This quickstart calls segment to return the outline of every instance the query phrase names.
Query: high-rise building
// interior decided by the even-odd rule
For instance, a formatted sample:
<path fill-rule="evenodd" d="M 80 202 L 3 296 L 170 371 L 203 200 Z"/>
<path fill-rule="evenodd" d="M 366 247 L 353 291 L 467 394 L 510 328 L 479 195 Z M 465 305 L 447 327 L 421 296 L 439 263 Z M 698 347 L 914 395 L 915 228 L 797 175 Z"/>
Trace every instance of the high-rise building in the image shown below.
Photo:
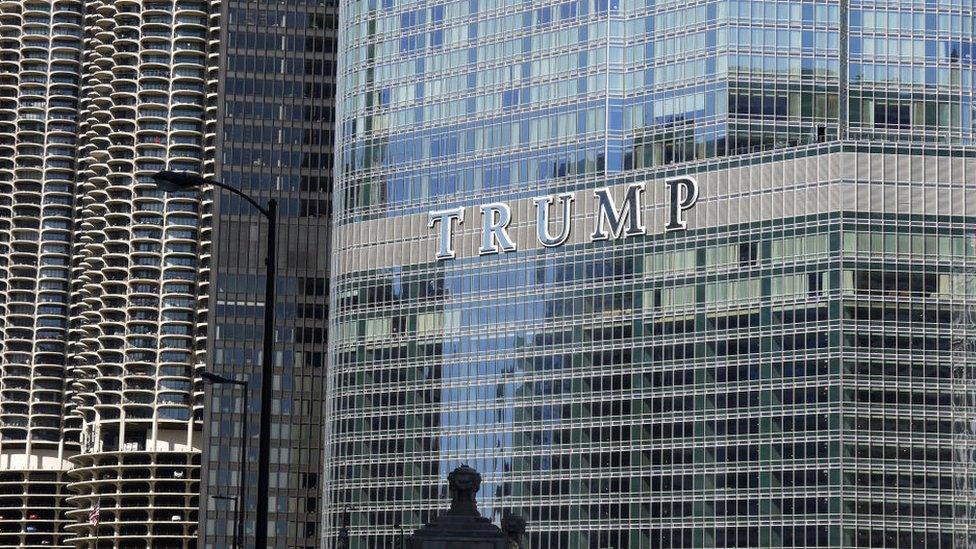
<path fill-rule="evenodd" d="M 222 71 L 217 134 L 218 178 L 263 202 L 272 197 L 278 201 L 278 265 L 272 443 L 270 528 L 275 546 L 292 548 L 319 547 L 325 382 L 328 240 L 331 189 L 336 3 L 316 0 L 272 4 L 227 0 L 222 3 L 220 53 Z M 249 463 L 256 464 L 264 292 L 265 220 L 249 205 L 233 195 L 215 193 L 214 244 L 215 261 L 208 324 L 213 326 L 206 352 L 211 370 L 228 377 L 248 380 L 251 391 L 249 418 Z M 212 496 L 238 496 L 241 477 L 239 451 L 242 393 L 239 388 L 215 387 L 205 414 L 202 504 L 201 547 L 224 548 L 232 543 L 235 518 L 233 501 Z M 251 487 L 247 496 L 247 536 L 253 535 L 256 466 L 243 477 Z"/>
<path fill-rule="evenodd" d="M 70 415 L 78 417 L 80 452 L 71 457 L 71 504 L 68 544 L 93 547 L 106 539 L 116 546 L 195 546 L 200 485 L 200 411 L 203 397 L 197 352 L 206 342 L 206 326 L 197 319 L 206 309 L 210 251 L 208 221 L 211 205 L 208 193 L 165 194 L 152 182 L 152 174 L 165 169 L 213 174 L 213 123 L 206 122 L 207 96 L 214 91 L 213 73 L 209 71 L 208 46 L 213 30 L 210 4 L 200 0 L 180 0 L 156 2 L 86 2 L 83 20 L 72 241 L 67 400 Z M 88 521 L 90 508 L 101 510 L 97 526 Z"/>
<path fill-rule="evenodd" d="M 205 225 L 209 200 L 206 195 L 164 196 L 149 180 L 160 169 L 212 172 L 212 125 L 204 122 L 209 81 L 207 47 L 210 31 L 210 6 L 201 1 L 134 2 L 22 1 L 0 5 L 4 158 L 0 170 L 4 209 L 0 259 L 4 309 L 2 325 L 2 476 L 5 486 L 0 502 L 0 545 L 93 547 L 96 539 L 118 546 L 188 547 L 195 544 L 199 487 L 199 410 L 202 403 L 194 351 L 205 342 L 205 330 L 196 317 L 205 308 L 209 244 Z M 94 506 L 101 510 L 97 532 L 87 516 Z"/>
<path fill-rule="evenodd" d="M 340 3 L 335 184 L 324 538 L 333 547 L 348 516 L 351 548 L 388 547 L 444 506 L 443 477 L 462 462 L 484 473 L 480 502 L 486 517 L 520 514 L 528 520 L 528 548 L 787 547 L 957 547 L 976 542 L 973 448 L 973 308 L 976 259 L 976 150 L 973 146 L 973 2 L 568 0 L 532 2 L 344 0 Z"/>
<path fill-rule="evenodd" d="M 81 59 L 83 10 L 81 2 L 29 2 L 0 6 L 0 484 L 0 545 L 30 547 L 46 543 L 60 545 L 65 538 L 67 482 L 68 458 L 79 451 L 78 438 L 65 418 L 64 384 L 68 341 L 71 241 Z"/>
<path fill-rule="evenodd" d="M 185 171 L 221 179 L 263 200 L 273 196 L 280 200 L 279 304 L 273 426 L 272 542 L 278 546 L 313 547 L 318 544 L 325 349 L 326 276 L 331 155 L 335 6 L 327 2 L 291 2 L 261 6 L 221 0 L 19 0 L 0 4 L 0 546 L 168 547 L 229 546 L 235 514 L 218 496 L 237 497 L 239 479 L 239 392 L 205 388 L 199 375 L 205 368 L 248 379 L 253 395 L 250 462 L 256 461 L 262 291 L 263 253 L 253 242 L 265 228 L 239 201 L 209 191 L 163 194 L 151 180 L 159 170 Z M 97 527 L 88 515 L 99 508 Z"/>

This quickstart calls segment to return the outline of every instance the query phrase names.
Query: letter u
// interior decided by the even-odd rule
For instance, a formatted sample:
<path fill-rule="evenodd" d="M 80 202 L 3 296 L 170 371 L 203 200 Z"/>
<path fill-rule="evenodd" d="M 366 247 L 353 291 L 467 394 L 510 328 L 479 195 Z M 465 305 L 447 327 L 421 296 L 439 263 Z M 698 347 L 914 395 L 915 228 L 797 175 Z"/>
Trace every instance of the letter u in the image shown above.
<path fill-rule="evenodd" d="M 572 206 L 574 199 L 574 193 L 563 193 L 558 195 L 551 195 L 534 199 L 537 211 L 537 236 L 539 243 L 546 247 L 555 247 L 564 244 L 568 239 L 570 235 L 572 222 Z M 549 230 L 549 207 L 557 196 L 562 202 L 562 224 L 557 236 L 552 236 Z"/>

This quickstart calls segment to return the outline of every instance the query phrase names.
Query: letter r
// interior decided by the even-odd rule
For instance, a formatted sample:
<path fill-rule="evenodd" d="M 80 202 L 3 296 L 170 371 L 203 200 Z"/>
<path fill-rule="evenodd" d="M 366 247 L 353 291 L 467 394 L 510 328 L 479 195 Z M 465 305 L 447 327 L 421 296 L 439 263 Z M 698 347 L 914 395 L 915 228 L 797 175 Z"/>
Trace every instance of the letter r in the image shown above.
<path fill-rule="evenodd" d="M 481 210 L 483 222 L 482 227 L 482 244 L 478 251 L 480 255 L 499 253 L 499 246 L 503 252 L 516 251 L 516 245 L 509 236 L 506 229 L 511 221 L 511 210 L 507 204 L 499 202 L 481 206 Z"/>

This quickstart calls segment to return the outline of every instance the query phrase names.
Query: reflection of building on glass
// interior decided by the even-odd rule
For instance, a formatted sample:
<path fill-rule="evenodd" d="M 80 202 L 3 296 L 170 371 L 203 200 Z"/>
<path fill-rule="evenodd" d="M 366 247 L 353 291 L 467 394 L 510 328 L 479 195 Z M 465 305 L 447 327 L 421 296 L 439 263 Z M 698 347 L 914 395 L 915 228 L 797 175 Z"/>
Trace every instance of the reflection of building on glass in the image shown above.
<path fill-rule="evenodd" d="M 952 398 L 955 473 L 953 477 L 954 481 L 955 497 L 960 501 L 971 501 L 976 495 L 976 407 L 976 397 L 973 390 L 976 369 L 976 266 L 966 265 L 957 268 L 953 276 L 953 294 L 966 297 L 965 301 L 955 306 L 952 314 L 953 350 L 952 375 L 954 383 Z M 967 547 L 973 544 L 969 533 L 976 525 L 976 506 L 966 505 L 964 512 L 955 516 L 960 532 L 955 539 L 956 546 Z M 969 255 L 976 256 L 976 235 L 967 234 L 965 245 Z"/>
<path fill-rule="evenodd" d="M 452 328 L 435 332 L 444 338 L 440 379 L 416 382 L 410 372 L 429 366 L 431 357 L 409 350 L 425 338 L 431 301 L 407 291 L 393 308 L 380 299 L 357 277 L 339 285 L 337 292 L 366 298 L 339 309 L 343 315 L 366 314 L 365 322 L 340 320 L 336 326 L 336 351 L 343 355 L 341 394 L 368 390 L 380 375 L 405 380 L 395 388 L 380 384 L 378 394 L 440 387 L 440 427 L 411 430 L 411 437 L 438 432 L 442 442 L 434 453 L 420 451 L 413 460 L 437 455 L 443 469 L 462 459 L 486 464 L 486 504 L 496 519 L 510 510 L 528 517 L 530 544 L 570 547 L 635 539 L 637 546 L 663 536 L 672 547 L 695 539 L 697 515 L 690 496 L 703 497 L 714 543 L 747 544 L 756 536 L 775 544 L 829 544 L 835 533 L 852 546 L 893 539 L 937 543 L 952 539 L 953 531 L 835 527 L 831 509 L 871 517 L 923 512 L 917 520 L 941 525 L 942 502 L 963 478 L 951 448 L 965 433 L 949 412 L 949 406 L 964 406 L 951 363 L 955 352 L 947 330 L 956 307 L 971 300 L 955 286 L 952 265 L 973 266 L 962 222 L 939 229 L 902 225 L 896 215 L 838 212 L 824 217 L 791 215 L 773 223 L 706 229 L 708 217 L 692 217 L 687 234 L 627 239 L 628 245 L 586 249 L 570 243 L 557 253 L 522 250 L 526 257 L 490 262 L 459 259 L 437 264 L 428 254 L 437 247 L 435 236 L 415 247 L 405 242 L 396 258 L 376 253 L 372 265 L 407 273 L 418 282 L 447 268 L 450 292 L 442 297 Z M 396 425 L 413 407 L 363 406 L 346 399 L 341 414 L 375 417 L 370 437 L 381 450 L 383 437 L 400 437 L 382 425 Z M 770 168 L 775 172 L 847 161 L 827 150 L 811 161 L 763 159 L 751 172 L 735 174 L 744 182 Z M 905 508 L 884 506 L 889 474 L 917 465 L 900 489 L 923 502 Z M 395 362 L 378 359 L 369 350 L 392 339 L 408 351 Z M 766 515 L 792 518 L 768 533 L 738 523 Z M 792 179 L 786 191 L 802 197 L 822 183 Z M 844 169 L 876 163 L 874 152 L 856 152 Z M 870 497 L 825 494 L 832 487 L 853 486 Z M 342 441 L 338 465 L 355 455 L 356 447 Z M 458 239 L 459 250 L 478 245 L 478 233 Z M 425 267 L 402 268 L 397 257 L 418 258 Z M 716 171 L 703 184 L 733 180 L 728 172 Z M 925 190 L 922 170 L 904 175 Z M 353 371 L 372 372 L 359 390 Z M 361 243 L 356 253 L 369 253 L 383 245 Z M 583 521 L 603 525 L 605 529 L 577 529 Z M 382 520 L 360 506 L 361 520 Z M 423 228 L 424 214 L 406 218 Z M 940 161 L 920 156 L 921 166 Z M 334 434 L 340 442 L 356 431 Z M 377 494 L 376 506 L 393 496 Z M 950 511 L 966 514 L 963 502 Z M 867 182 L 863 201 L 874 192 Z M 405 507 L 417 501 L 404 494 Z M 739 210 L 732 196 L 727 209 Z M 351 352 L 363 344 L 367 354 Z M 333 486 L 349 481 L 335 476 Z"/>

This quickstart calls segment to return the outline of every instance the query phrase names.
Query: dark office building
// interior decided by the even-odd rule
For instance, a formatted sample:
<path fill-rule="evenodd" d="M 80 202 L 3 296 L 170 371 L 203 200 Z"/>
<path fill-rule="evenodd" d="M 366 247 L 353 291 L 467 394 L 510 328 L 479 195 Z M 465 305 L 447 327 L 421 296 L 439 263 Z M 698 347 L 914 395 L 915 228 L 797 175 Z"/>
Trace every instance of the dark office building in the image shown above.
<path fill-rule="evenodd" d="M 322 457 L 323 401 L 325 387 L 327 284 L 332 154 L 335 31 L 337 12 L 335 2 L 293 1 L 272 3 L 222 2 L 220 51 L 220 93 L 210 106 L 217 109 L 217 178 L 264 201 L 274 196 L 279 203 L 277 326 L 272 429 L 270 531 L 275 547 L 318 547 Z M 248 461 L 254 466 L 244 474 L 245 484 L 251 484 L 247 499 L 247 536 L 253 536 L 259 401 L 266 225 L 247 203 L 224 193 L 215 193 L 213 232 L 214 261 L 209 314 L 200 320 L 210 323 L 209 364 L 211 371 L 250 382 Z M 205 411 L 201 511 L 201 547 L 228 548 L 233 540 L 234 501 L 213 496 L 237 496 L 240 484 L 239 457 L 241 389 L 227 385 L 211 387 L 211 406 Z"/>

